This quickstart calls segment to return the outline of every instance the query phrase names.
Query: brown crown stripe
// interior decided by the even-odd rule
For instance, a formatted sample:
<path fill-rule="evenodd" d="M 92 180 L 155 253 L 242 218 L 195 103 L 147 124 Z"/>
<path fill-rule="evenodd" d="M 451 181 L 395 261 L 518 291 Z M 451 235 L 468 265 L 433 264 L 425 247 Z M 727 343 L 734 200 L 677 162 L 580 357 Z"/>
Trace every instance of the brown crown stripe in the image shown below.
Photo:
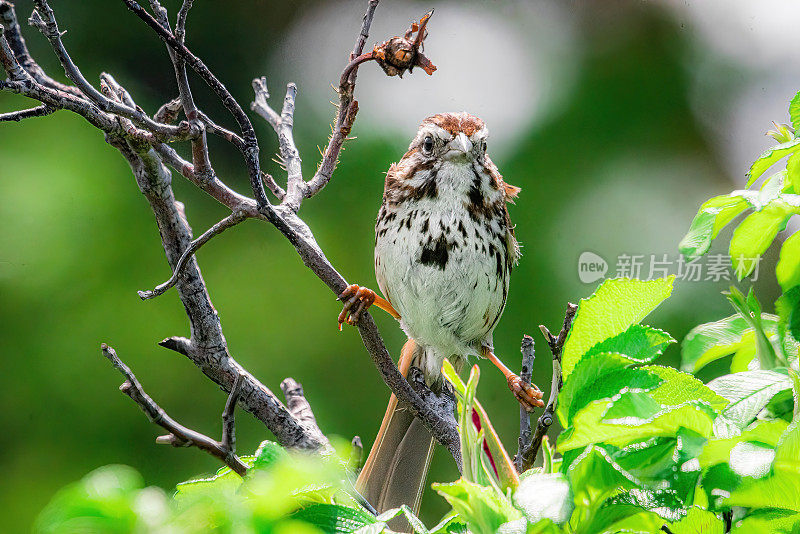
<path fill-rule="evenodd" d="M 476 132 L 484 128 L 484 123 L 481 119 L 466 113 L 442 113 L 426 118 L 423 123 L 429 123 L 438 126 L 454 135 L 461 132 L 468 136 L 472 135 Z"/>

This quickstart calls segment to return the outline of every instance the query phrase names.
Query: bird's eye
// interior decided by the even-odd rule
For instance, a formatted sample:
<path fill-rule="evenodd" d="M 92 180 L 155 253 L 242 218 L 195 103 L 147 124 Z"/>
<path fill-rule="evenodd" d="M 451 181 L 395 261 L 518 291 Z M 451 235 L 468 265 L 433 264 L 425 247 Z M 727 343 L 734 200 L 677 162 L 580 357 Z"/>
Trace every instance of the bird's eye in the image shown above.
<path fill-rule="evenodd" d="M 481 144 L 481 148 L 482 152 L 486 152 L 487 147 L 487 143 L 486 140 L 483 140 Z"/>
<path fill-rule="evenodd" d="M 434 144 L 432 136 L 426 136 L 423 142 L 422 147 L 424 153 L 426 154 L 430 154 L 432 153 Z"/>

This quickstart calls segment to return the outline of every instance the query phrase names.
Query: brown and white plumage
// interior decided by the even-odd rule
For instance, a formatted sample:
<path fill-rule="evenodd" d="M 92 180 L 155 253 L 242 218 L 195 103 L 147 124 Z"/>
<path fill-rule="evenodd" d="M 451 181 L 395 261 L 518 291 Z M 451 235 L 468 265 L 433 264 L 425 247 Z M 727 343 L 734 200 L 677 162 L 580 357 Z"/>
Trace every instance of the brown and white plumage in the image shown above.
<path fill-rule="evenodd" d="M 405 375 L 410 365 L 421 368 L 429 385 L 441 386 L 441 367 L 445 357 L 461 368 L 468 356 L 487 357 L 503 372 L 513 393 L 527 409 L 542 405 L 540 391 L 523 382 L 494 356 L 492 334 L 502 314 L 508 294 L 510 274 L 520 255 L 507 208 L 520 191 L 505 182 L 486 152 L 488 132 L 482 120 L 466 113 L 443 113 L 425 119 L 403 158 L 389 168 L 375 230 L 375 272 L 386 301 L 368 289 L 353 284 L 339 297 L 346 303 L 338 321 L 354 323 L 368 306 L 374 303 L 397 318 L 409 338 L 402 352 L 398 366 Z M 433 448 L 433 436 L 392 396 L 377 437 L 356 486 L 380 512 L 406 504 L 417 510 Z"/>
<path fill-rule="evenodd" d="M 487 129 L 481 120 L 466 113 L 446 113 L 425 119 L 407 152 L 399 163 L 392 165 L 387 174 L 383 199 L 376 225 L 375 258 L 376 275 L 380 289 L 401 316 L 401 326 L 425 353 L 420 366 L 431 380 L 437 379 L 444 357 L 459 363 L 467 356 L 480 356 L 482 347 L 492 348 L 492 333 L 503 311 L 508 293 L 510 272 L 520 255 L 506 205 L 520 190 L 505 183 L 486 152 Z"/>

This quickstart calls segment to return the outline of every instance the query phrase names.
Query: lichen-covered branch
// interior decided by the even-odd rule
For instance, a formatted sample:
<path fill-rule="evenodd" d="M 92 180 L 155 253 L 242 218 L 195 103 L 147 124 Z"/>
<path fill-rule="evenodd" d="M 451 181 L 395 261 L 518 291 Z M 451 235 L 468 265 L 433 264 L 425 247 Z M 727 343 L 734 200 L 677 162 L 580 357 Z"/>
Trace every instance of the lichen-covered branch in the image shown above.
<path fill-rule="evenodd" d="M 520 406 L 520 431 L 518 441 L 518 451 L 514 458 L 515 467 L 518 473 L 522 473 L 531 466 L 525 462 L 525 452 L 529 445 L 531 439 L 530 414 L 523 406 Z M 532 383 L 532 378 L 533 366 L 535 359 L 535 350 L 534 341 L 531 336 L 525 335 L 521 343 L 522 362 L 520 376 L 523 383 Z"/>
<path fill-rule="evenodd" d="M 130 369 L 117 355 L 114 349 L 103 343 L 101 349 L 103 354 L 125 377 L 125 382 L 120 386 L 120 390 L 136 402 L 145 413 L 151 422 L 167 430 L 169 434 L 157 438 L 157 443 L 168 444 L 178 447 L 185 447 L 194 446 L 214 456 L 241 476 L 246 475 L 247 467 L 235 453 L 234 424 L 233 414 L 240 390 L 241 378 L 237 377 L 223 413 L 223 436 L 221 441 L 217 441 L 203 434 L 183 426 L 170 417 L 144 390 L 136 377 Z"/>
<path fill-rule="evenodd" d="M 533 465 L 544 437 L 552 424 L 554 419 L 558 396 L 563 385 L 562 380 L 561 357 L 564 343 L 571 328 L 577 309 L 576 304 L 568 303 L 562 327 L 558 335 L 554 336 L 544 325 L 539 325 L 552 354 L 553 369 L 552 374 L 552 380 L 549 398 L 543 414 L 538 419 L 536 428 L 528 444 L 523 447 L 519 455 L 521 460 L 520 464 L 521 468 L 520 473 L 524 472 Z"/>
<path fill-rule="evenodd" d="M 83 76 L 66 49 L 53 12 L 46 0 L 35 0 L 36 10 L 31 20 L 47 38 L 74 86 L 59 84 L 46 75 L 25 47 L 11 2 L 0 0 L 0 62 L 9 79 L 0 82 L 0 90 L 21 94 L 44 104 L 28 114 L 64 109 L 78 114 L 103 132 L 108 143 L 118 149 L 129 164 L 138 185 L 154 213 L 174 284 L 189 319 L 190 337 L 173 336 L 159 343 L 184 355 L 225 391 L 230 391 L 237 377 L 242 377 L 238 403 L 264 423 L 284 446 L 311 449 L 328 446 L 326 438 L 309 416 L 310 406 L 301 405 L 297 387 L 287 389 L 293 407 L 287 408 L 264 385 L 249 374 L 232 358 L 193 252 L 213 236 L 243 219 L 252 218 L 271 223 L 292 243 L 303 262 L 338 296 L 348 285 L 325 256 L 306 223 L 296 215 L 302 200 L 318 193 L 331 178 L 342 146 L 355 122 L 357 106 L 354 96 L 357 66 L 374 59 L 388 75 L 398 75 L 419 65 L 430 74 L 435 68 L 420 51 L 430 13 L 412 25 L 403 36 L 391 38 L 364 55 L 363 51 L 379 0 L 370 0 L 353 52 L 340 80 L 338 109 L 332 135 L 315 176 L 306 183 L 300 170 L 300 155 L 292 137 L 296 88 L 290 84 L 280 113 L 270 112 L 265 83 L 262 92 L 256 83 L 256 103 L 262 104 L 281 141 L 281 152 L 288 171 L 285 190 L 260 169 L 258 141 L 249 118 L 225 86 L 185 44 L 186 22 L 191 0 L 182 1 L 173 33 L 166 12 L 157 0 L 149 0 L 155 17 L 134 0 L 123 0 L 126 6 L 148 25 L 166 44 L 175 70 L 178 99 L 167 102 L 151 119 L 110 74 L 102 74 L 99 92 Z M 459 442 L 453 418 L 431 401 L 424 384 L 411 386 L 395 366 L 369 313 L 364 313 L 357 325 L 365 346 L 382 377 L 401 403 L 405 404 L 458 459 Z M 169 166 L 230 210 L 232 214 L 194 242 L 183 205 L 174 199 Z M 255 199 L 236 192 L 212 171 L 205 132 L 225 138 L 242 153 Z M 193 69 L 236 120 L 239 132 L 223 129 L 195 105 L 185 68 Z M 182 142 L 191 143 L 191 158 L 183 157 L 178 146 Z M 272 206 L 266 197 L 265 184 L 282 204 Z M 182 109 L 187 120 L 173 125 Z"/>

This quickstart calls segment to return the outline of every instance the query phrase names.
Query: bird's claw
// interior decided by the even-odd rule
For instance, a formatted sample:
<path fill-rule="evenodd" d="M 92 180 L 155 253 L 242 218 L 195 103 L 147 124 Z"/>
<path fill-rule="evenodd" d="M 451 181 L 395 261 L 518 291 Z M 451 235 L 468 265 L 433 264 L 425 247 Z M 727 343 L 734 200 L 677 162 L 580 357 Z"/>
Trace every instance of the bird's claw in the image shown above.
<path fill-rule="evenodd" d="M 362 313 L 374 303 L 377 296 L 375 292 L 368 288 L 352 284 L 347 287 L 337 298 L 343 302 L 343 308 L 338 317 L 339 330 L 341 331 L 343 322 L 354 326 L 360 318 Z"/>
<path fill-rule="evenodd" d="M 544 407 L 543 394 L 537 387 L 524 381 L 517 375 L 512 373 L 507 378 L 508 386 L 517 399 L 526 411 L 531 412 L 536 408 Z"/>

